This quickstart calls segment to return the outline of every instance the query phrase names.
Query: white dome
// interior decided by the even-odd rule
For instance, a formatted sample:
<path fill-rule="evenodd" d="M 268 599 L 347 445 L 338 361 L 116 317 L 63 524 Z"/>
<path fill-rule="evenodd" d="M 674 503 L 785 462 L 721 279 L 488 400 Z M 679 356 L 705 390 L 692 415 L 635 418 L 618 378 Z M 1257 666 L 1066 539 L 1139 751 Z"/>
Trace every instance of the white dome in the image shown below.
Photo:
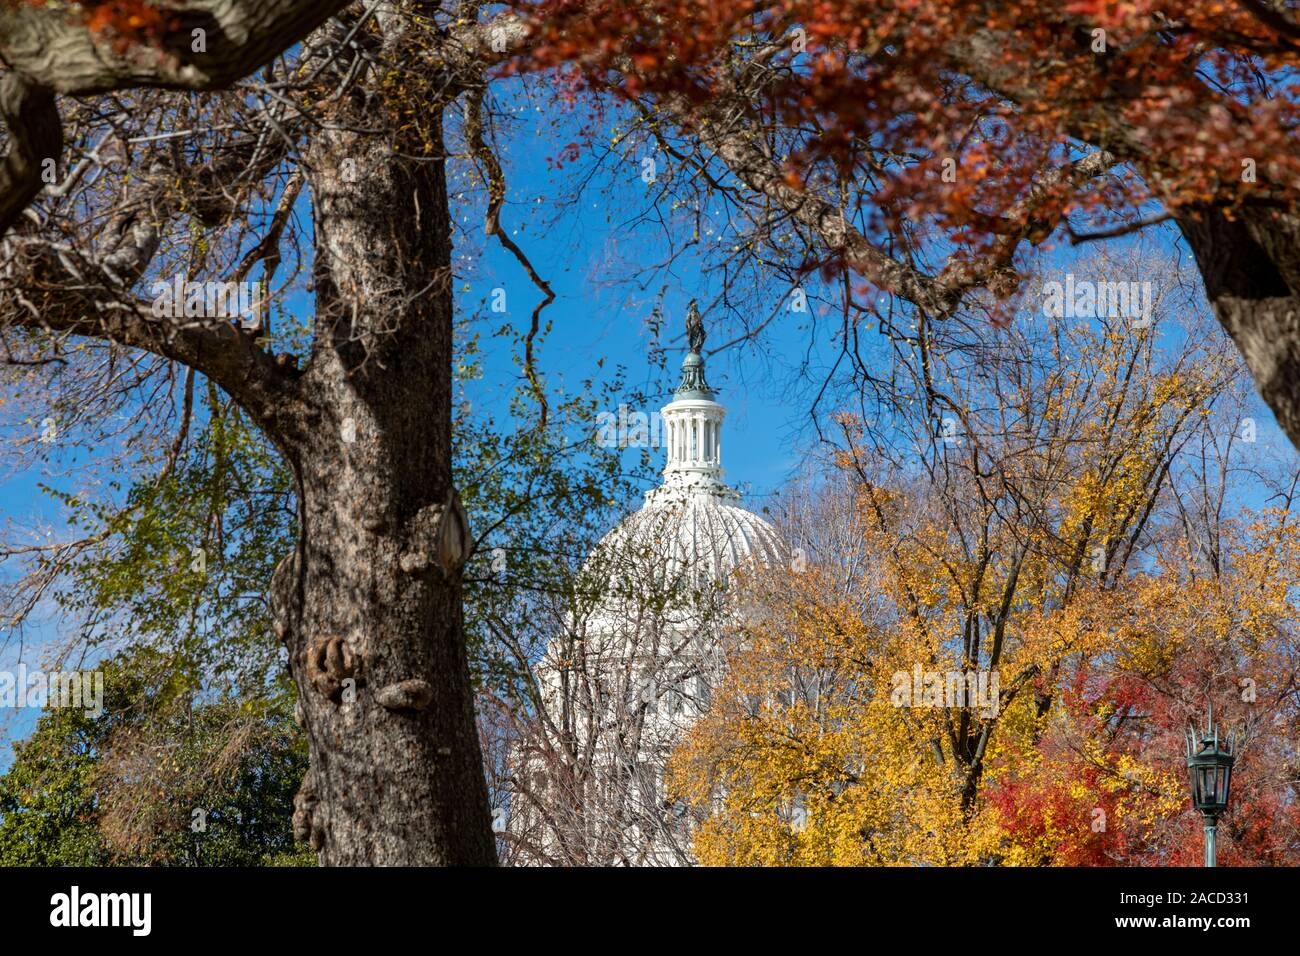
<path fill-rule="evenodd" d="M 730 504 L 717 495 L 688 491 L 676 495 L 666 494 L 675 489 L 661 488 L 651 493 L 645 506 L 615 527 L 599 544 L 590 560 L 593 565 L 604 561 L 633 577 L 650 570 L 660 582 L 690 575 L 697 584 L 726 581 L 734 571 L 750 561 L 771 567 L 786 560 L 786 548 L 776 529 L 765 519 L 736 505 Z"/>

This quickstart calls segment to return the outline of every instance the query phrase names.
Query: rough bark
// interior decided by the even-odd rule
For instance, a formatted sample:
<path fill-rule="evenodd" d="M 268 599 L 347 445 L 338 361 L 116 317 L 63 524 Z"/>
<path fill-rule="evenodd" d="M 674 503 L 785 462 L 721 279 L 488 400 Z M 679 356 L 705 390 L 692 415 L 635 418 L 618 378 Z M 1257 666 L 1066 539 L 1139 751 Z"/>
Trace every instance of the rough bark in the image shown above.
<path fill-rule="evenodd" d="M 278 572 L 274 588 L 278 629 L 287 643 L 311 751 L 311 771 L 298 802 L 298 826 L 326 864 L 493 864 L 495 854 L 462 627 L 460 570 L 472 543 L 451 475 L 451 361 L 450 228 L 443 164 L 400 158 L 385 138 L 350 132 L 341 126 L 316 134 L 308 152 L 317 242 L 315 273 L 318 324 L 310 367 L 298 383 L 301 419 L 284 441 L 299 482 L 301 537 L 297 551 Z"/>
<path fill-rule="evenodd" d="M 165 6 L 165 15 L 141 44 L 107 30 L 97 31 L 88 27 L 85 12 L 70 4 L 48 5 L 26 2 L 0 4 L 0 61 L 31 82 L 61 94 L 90 94 L 143 86 L 206 90 L 226 87 L 293 45 L 347 4 L 349 0 L 183 0 Z"/>
<path fill-rule="evenodd" d="M 62 150 L 62 130 L 52 92 L 11 73 L 0 78 L 0 115 L 13 138 L 13 144 L 0 167 L 0 224 L 11 223 L 29 205 L 42 188 L 41 165 L 46 158 L 57 159 Z"/>
<path fill-rule="evenodd" d="M 347 3 L 341 0 L 188 0 L 174 5 L 147 44 L 88 28 L 83 10 L 71 5 L 57 7 L 25 2 L 0 3 L 0 62 L 8 71 L 0 88 L 0 113 L 13 140 L 0 173 L 0 235 L 6 232 L 42 188 L 41 162 L 60 159 L 62 136 L 54 94 L 82 95 L 145 87 L 204 90 L 224 89 L 303 38 Z"/>
<path fill-rule="evenodd" d="M 1260 393 L 1293 443 L 1300 448 L 1300 220 L 1272 209 L 1246 209 L 1244 214 L 1230 220 L 1219 209 L 1192 211 L 1176 220 L 1195 256 L 1215 315 L 1241 351 Z"/>

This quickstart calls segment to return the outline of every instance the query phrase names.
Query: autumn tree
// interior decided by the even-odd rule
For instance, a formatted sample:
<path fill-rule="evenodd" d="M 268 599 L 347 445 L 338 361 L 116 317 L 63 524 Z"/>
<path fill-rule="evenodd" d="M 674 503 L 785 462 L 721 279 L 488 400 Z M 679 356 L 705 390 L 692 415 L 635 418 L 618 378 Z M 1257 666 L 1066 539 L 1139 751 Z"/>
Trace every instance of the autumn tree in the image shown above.
<path fill-rule="evenodd" d="M 48 669 L 93 665 L 103 673 L 107 713 L 56 710 L 43 717 L 31 739 L 18 745 L 15 765 L 0 781 L 0 855 L 13 864 L 117 864 L 137 862 L 207 865 L 304 863 L 315 857 L 308 843 L 289 849 L 293 797 L 305 770 L 306 739 L 295 721 L 296 691 L 287 679 L 269 611 L 269 572 L 294 546 L 292 476 L 238 408 L 210 382 L 203 397 L 184 404 L 184 426 L 164 449 L 159 473 L 146 467 L 120 500 L 96 495 L 92 485 L 72 494 L 57 478 L 43 488 L 67 518 L 71 531 L 31 529 L 8 547 L 7 558 L 29 557 L 25 573 L 0 586 L 0 605 L 18 616 L 49 601 L 58 607 L 66 627 L 36 658 Z M 558 557 L 585 557 L 611 519 L 609 503 L 632 492 L 616 454 L 586 441 L 593 409 L 609 402 L 587 382 L 572 397 L 551 389 L 552 412 L 565 429 L 514 430 L 459 401 L 456 410 L 453 468 L 479 542 L 466 574 L 466 634 L 495 821 L 508 805 L 507 761 L 494 759 L 513 738 L 492 732 L 498 691 L 532 666 L 512 653 L 527 640 L 527 607 L 563 584 Z M 457 324 L 456 391 L 481 375 L 478 323 L 468 317 Z M 61 455 L 50 450 L 42 463 L 56 476 Z M 515 401 L 527 407 L 532 392 L 521 384 Z"/>
<path fill-rule="evenodd" d="M 811 558 L 802 574 L 781 568 L 753 578 L 759 615 L 738 628 L 729 649 L 727 680 L 675 759 L 678 793 L 711 812 L 695 843 L 702 862 L 765 864 L 1152 862 L 1172 859 L 1187 807 L 1177 734 L 1211 699 L 1248 733 L 1241 764 L 1256 798 L 1242 812 L 1243 856 L 1274 862 L 1279 851 L 1247 833 L 1292 826 L 1286 770 L 1295 761 L 1285 728 L 1293 723 L 1294 536 L 1286 510 L 1233 519 L 1218 498 L 1220 488 L 1241 481 L 1243 451 L 1221 472 L 1193 448 L 1231 450 L 1240 433 L 1239 372 L 1224 337 L 1171 292 L 1154 303 L 1150 322 L 1100 316 L 1058 322 L 1023 313 L 998 333 L 946 344 L 901 367 L 895 403 L 843 414 L 838 483 L 848 481 L 851 510 L 794 498 L 786 526 Z M 1124 268 L 1101 257 L 1079 279 Z M 1161 268 L 1150 259 L 1126 267 L 1151 275 Z M 1259 692 L 1243 705 L 1243 679 Z"/>
<path fill-rule="evenodd" d="M 592 87 L 624 96 L 644 118 L 634 129 L 669 162 L 706 173 L 711 194 L 726 196 L 739 242 L 768 268 L 805 274 L 818 264 L 853 280 L 845 309 L 845 334 L 903 310 L 924 325 L 949 323 L 976 289 L 1004 299 L 1023 284 L 1026 251 L 1060 242 L 1102 240 L 1169 223 L 1196 258 L 1209 303 L 1244 355 L 1261 393 L 1292 440 L 1299 442 L 1297 216 L 1296 77 L 1300 24 L 1290 6 L 1273 0 L 1204 0 L 1169 9 L 1160 3 L 1063 0 L 1036 2 L 748 2 L 720 5 L 664 0 L 554 0 L 542 5 L 529 64 L 575 63 Z"/>

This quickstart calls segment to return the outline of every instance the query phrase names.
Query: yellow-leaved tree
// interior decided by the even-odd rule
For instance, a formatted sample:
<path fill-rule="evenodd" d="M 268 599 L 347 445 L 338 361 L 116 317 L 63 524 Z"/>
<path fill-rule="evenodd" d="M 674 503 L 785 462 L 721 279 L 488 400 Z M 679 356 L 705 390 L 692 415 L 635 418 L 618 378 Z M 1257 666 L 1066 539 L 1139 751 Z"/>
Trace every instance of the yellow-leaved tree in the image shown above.
<path fill-rule="evenodd" d="M 673 758 L 672 788 L 706 817 L 695 834 L 695 854 L 712 865 L 1075 864 L 1194 862 L 1199 821 L 1188 809 L 1181 730 L 1210 700 L 1242 737 L 1236 809 L 1221 828 L 1221 860 L 1294 861 L 1297 834 L 1295 588 L 1300 582 L 1300 541 L 1288 515 L 1294 476 L 1269 503 L 1260 452 L 1236 428 L 1249 401 L 1235 356 L 1219 330 L 1158 294 L 1150 323 L 1100 315 L 1077 321 L 1018 321 L 976 347 L 912 348 L 914 385 L 878 415 L 841 415 L 842 442 L 829 473 L 802 483 L 785 499 L 784 526 L 801 558 L 789 568 L 755 569 L 738 585 L 745 603 L 731 634 L 724 682 Z"/>

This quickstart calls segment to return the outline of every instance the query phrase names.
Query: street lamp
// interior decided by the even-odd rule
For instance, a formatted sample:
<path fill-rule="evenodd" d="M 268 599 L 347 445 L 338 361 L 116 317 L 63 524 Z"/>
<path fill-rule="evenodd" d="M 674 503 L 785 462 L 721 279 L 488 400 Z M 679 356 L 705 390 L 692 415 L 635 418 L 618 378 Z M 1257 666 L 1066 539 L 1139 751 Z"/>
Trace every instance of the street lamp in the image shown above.
<path fill-rule="evenodd" d="M 1216 867 L 1216 835 L 1218 818 L 1226 811 L 1229 800 L 1231 774 L 1235 758 L 1234 738 L 1229 737 L 1225 748 L 1220 746 L 1219 729 L 1214 725 L 1212 703 L 1209 710 L 1209 721 L 1198 742 L 1196 733 L 1190 722 L 1187 729 L 1187 760 L 1194 807 L 1203 815 L 1205 827 L 1205 867 Z"/>

